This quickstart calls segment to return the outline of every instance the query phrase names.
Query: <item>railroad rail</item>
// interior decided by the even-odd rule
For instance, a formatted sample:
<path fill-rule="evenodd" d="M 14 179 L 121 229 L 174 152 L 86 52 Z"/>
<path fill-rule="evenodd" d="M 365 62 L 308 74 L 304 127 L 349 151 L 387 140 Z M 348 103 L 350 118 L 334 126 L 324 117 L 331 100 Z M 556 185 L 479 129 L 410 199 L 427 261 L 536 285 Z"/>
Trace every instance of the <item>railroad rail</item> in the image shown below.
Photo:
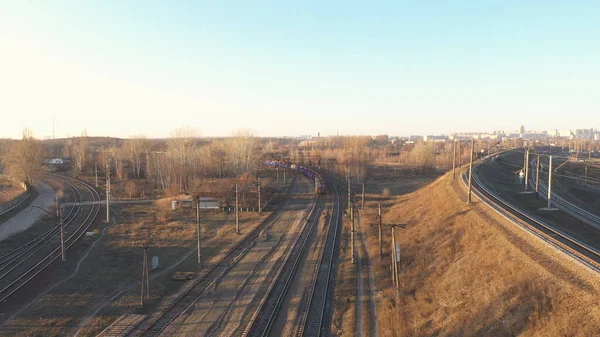
<path fill-rule="evenodd" d="M 309 296 L 302 314 L 299 328 L 296 334 L 298 336 L 329 336 L 332 311 L 333 286 L 336 261 L 338 255 L 340 242 L 340 232 L 341 228 L 340 223 L 340 206 L 339 193 L 336 184 L 326 180 L 332 195 L 334 205 L 334 209 L 329 219 L 328 228 L 325 240 L 325 245 L 322 250 L 315 272 L 315 276 L 309 291 Z"/>
<path fill-rule="evenodd" d="M 0 213 L 0 217 L 10 212 L 18 207 L 24 202 L 29 199 L 29 198 L 31 194 L 30 188 L 27 188 L 26 194 L 27 194 L 24 198 L 14 205 Z"/>
<path fill-rule="evenodd" d="M 59 226 L 55 226 L 18 248 L 0 257 L 0 303 L 5 301 L 61 257 L 61 245 L 51 245 L 56 242 L 55 238 L 60 234 Z M 67 251 L 78 239 L 82 237 L 94 221 L 100 209 L 100 205 L 92 206 L 86 217 L 71 233 L 65 240 L 65 247 Z M 73 192 L 75 201 L 84 199 L 76 184 L 82 185 L 90 194 L 94 200 L 100 199 L 99 194 L 92 186 L 84 182 L 67 176 L 53 175 L 53 178 L 62 182 Z M 79 205 L 73 205 L 63 220 L 66 229 L 70 224 L 75 224 L 78 215 L 83 207 Z"/>
<path fill-rule="evenodd" d="M 502 216 L 513 222 L 550 245 L 575 259 L 595 272 L 600 272 L 600 251 L 592 247 L 549 225 L 544 223 L 520 208 L 511 204 L 493 192 L 484 185 L 476 174 L 479 166 L 489 159 L 485 158 L 473 167 L 473 192 L 480 200 Z M 467 187 L 468 170 L 465 170 L 461 176 L 463 184 Z"/>
<path fill-rule="evenodd" d="M 552 191 L 551 204 L 577 219 L 594 227 L 597 229 L 600 229 L 600 216 L 592 213 L 570 202 L 560 195 Z M 548 186 L 544 182 L 540 180 L 540 191 L 543 198 L 547 199 Z M 531 181 L 532 186 L 536 185 L 532 178 Z M 533 169 L 535 175 L 535 166 Z"/>
<path fill-rule="evenodd" d="M 294 175 L 294 179 L 284 194 L 284 198 L 273 212 L 258 226 L 248 234 L 239 242 L 219 261 L 210 267 L 204 275 L 195 280 L 193 285 L 186 290 L 179 298 L 169 305 L 167 309 L 151 321 L 147 320 L 143 321 L 140 325 L 141 332 L 133 334 L 139 336 L 157 336 L 163 332 L 171 323 L 191 306 L 195 303 L 201 293 L 218 277 L 230 267 L 230 265 L 235 264 L 239 257 L 247 248 L 253 244 L 255 239 L 259 236 L 263 229 L 271 223 L 282 210 L 288 199 L 297 177 Z"/>
<path fill-rule="evenodd" d="M 302 258 L 307 250 L 310 235 L 318 225 L 318 221 L 323 204 L 323 197 L 319 196 L 316 203 L 313 206 L 306 221 L 301 228 L 300 233 L 295 239 L 285 256 L 284 260 L 270 284 L 265 295 L 259 304 L 252 316 L 250 322 L 242 334 L 242 336 L 269 336 L 274 323 L 277 316 L 300 264 Z"/>

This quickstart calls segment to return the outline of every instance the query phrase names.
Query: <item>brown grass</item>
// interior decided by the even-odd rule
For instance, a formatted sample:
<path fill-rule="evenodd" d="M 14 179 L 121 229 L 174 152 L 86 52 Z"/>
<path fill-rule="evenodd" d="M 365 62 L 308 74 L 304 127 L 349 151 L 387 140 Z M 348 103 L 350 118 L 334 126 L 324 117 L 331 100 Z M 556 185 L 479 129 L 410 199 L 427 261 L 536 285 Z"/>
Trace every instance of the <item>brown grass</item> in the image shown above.
<path fill-rule="evenodd" d="M 15 183 L 9 179 L 3 176 L 0 176 L 0 205 L 5 204 L 11 201 L 17 197 L 24 192 L 24 191 L 20 185 Z"/>
<path fill-rule="evenodd" d="M 151 205 L 128 205 L 121 208 L 116 215 L 118 224 L 107 230 L 106 235 L 97 245 L 75 277 L 51 291 L 17 317 L 7 323 L 1 335 L 32 336 L 68 335 L 76 331 L 77 325 L 114 294 L 138 281 L 141 275 L 142 245 L 149 244 L 149 256 L 159 256 L 160 267 L 154 271 L 149 271 L 151 276 L 171 266 L 194 248 L 196 236 L 193 210 L 182 210 L 172 211 L 167 209 L 169 202 L 161 201 Z M 177 271 L 196 271 L 196 254 L 192 254 L 187 260 L 172 271 L 150 282 L 151 301 L 143 310 L 139 305 L 139 287 L 134 288 L 113 304 L 109 305 L 82 331 L 82 336 L 95 335 L 123 313 L 150 311 L 164 297 L 175 293 L 185 282 L 171 281 L 171 275 Z M 204 240 L 203 252 L 206 263 L 210 263 L 220 256 L 234 243 L 244 236 L 235 234 L 230 216 L 221 211 L 202 211 L 202 236 Z M 264 215 L 242 212 L 240 218 L 243 233 L 250 231 Z"/>
<path fill-rule="evenodd" d="M 375 267 L 379 300 L 378 307 L 379 335 L 386 336 L 491 336 L 503 335 L 540 336 L 593 336 L 600 332 L 599 278 L 565 256 L 555 251 L 494 213 L 478 200 L 473 206 L 466 206 L 464 188 L 448 174 L 414 193 L 398 197 L 391 208 L 384 210 L 384 222 L 404 223 L 409 226 L 396 234 L 402 248 L 400 293 L 391 287 L 389 229 L 385 231 L 384 257 L 380 262 L 377 239 L 377 226 L 368 226 L 376 210 L 377 201 L 370 201 L 364 215 L 368 231 L 369 250 Z"/>

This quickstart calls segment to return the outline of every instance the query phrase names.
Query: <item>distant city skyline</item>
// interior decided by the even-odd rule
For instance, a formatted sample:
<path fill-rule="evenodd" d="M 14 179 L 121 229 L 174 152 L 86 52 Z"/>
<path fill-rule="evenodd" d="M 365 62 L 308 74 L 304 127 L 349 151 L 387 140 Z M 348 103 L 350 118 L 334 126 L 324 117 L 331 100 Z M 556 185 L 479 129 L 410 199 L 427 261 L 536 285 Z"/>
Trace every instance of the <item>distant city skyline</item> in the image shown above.
<path fill-rule="evenodd" d="M 592 128 L 600 116 L 600 46 L 596 43 L 600 28 L 596 21 L 600 3 L 521 2 L 503 1 L 417 3 L 400 1 L 362 2 L 218 2 L 214 3 L 89 1 L 81 2 L 25 1 L 0 1 L 0 137 L 19 138 L 24 127 L 29 127 L 37 137 L 51 136 L 54 117 L 56 137 L 77 136 L 85 129 L 90 136 L 127 137 L 141 133 L 151 138 L 166 138 L 177 127 L 190 126 L 198 129 L 201 136 L 227 136 L 240 129 L 250 129 L 258 136 L 298 136 L 303 134 L 342 135 L 387 135 L 401 136 L 501 130 L 512 130 L 522 124 L 535 130 Z"/>

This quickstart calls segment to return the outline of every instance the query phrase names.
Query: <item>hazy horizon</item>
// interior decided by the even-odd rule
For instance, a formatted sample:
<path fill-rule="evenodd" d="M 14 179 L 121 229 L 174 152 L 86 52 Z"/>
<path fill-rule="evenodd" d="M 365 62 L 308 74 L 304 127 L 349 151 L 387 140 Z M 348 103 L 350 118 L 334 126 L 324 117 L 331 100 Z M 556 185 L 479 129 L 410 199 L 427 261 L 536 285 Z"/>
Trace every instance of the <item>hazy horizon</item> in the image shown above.
<path fill-rule="evenodd" d="M 0 2 L 0 82 L 2 122 L 0 126 L 0 138 L 20 138 L 23 127 L 29 127 L 37 137 L 52 136 L 54 118 L 56 138 L 80 135 L 85 128 L 89 135 L 125 138 L 139 133 L 151 138 L 167 138 L 176 127 L 189 126 L 197 129 L 202 137 L 227 136 L 240 129 L 250 129 L 258 136 L 337 135 L 379 135 L 403 136 L 498 130 L 513 131 L 523 124 L 529 130 L 596 128 L 600 94 L 597 38 L 600 28 L 594 20 L 600 4 L 560 4 L 543 2 L 523 3 L 518 1 L 465 3 L 436 3 L 380 2 L 376 4 L 342 2 L 286 4 L 280 2 L 195 4 L 173 3 L 74 2 L 60 3 L 47 1 L 30 4 L 23 2 Z"/>

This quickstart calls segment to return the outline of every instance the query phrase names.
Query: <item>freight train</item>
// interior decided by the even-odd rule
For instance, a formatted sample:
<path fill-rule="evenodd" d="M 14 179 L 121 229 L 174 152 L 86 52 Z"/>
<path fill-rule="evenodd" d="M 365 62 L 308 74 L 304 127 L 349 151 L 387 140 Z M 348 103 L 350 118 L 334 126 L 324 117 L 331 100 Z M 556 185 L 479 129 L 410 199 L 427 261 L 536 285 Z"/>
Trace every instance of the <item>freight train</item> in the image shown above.
<path fill-rule="evenodd" d="M 289 169 L 297 172 L 302 174 L 315 182 L 318 194 L 326 194 L 327 190 L 326 185 L 322 177 L 319 173 L 308 168 L 300 165 L 287 162 L 279 161 L 266 161 L 263 163 L 267 166 L 276 168 L 277 167 L 285 169 Z"/>

